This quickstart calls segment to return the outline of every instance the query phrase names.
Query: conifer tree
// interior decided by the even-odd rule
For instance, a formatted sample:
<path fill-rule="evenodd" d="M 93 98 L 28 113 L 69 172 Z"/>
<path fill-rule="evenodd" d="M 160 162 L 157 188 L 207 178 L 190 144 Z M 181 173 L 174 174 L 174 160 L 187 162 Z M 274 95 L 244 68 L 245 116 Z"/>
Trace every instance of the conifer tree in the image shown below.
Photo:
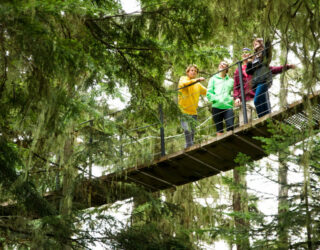
<path fill-rule="evenodd" d="M 106 166 L 107 173 L 145 160 L 152 161 L 156 141 L 151 143 L 147 151 L 138 140 L 141 136 L 159 133 L 158 103 L 162 103 L 166 114 L 165 121 L 170 135 L 177 131 L 179 110 L 173 98 L 175 94 L 165 89 L 163 85 L 167 73 L 172 72 L 174 83 L 182 75 L 187 64 L 197 62 L 205 75 L 210 76 L 219 60 L 229 56 L 228 49 L 231 44 L 250 44 L 253 36 L 262 36 L 271 40 L 281 39 L 289 50 L 294 52 L 302 63 L 303 71 L 299 80 L 304 81 L 300 93 L 311 94 L 319 82 L 319 2 L 311 0 L 269 1 L 244 0 L 235 2 L 174 0 L 164 2 L 144 0 L 140 2 L 142 10 L 138 13 L 124 13 L 118 1 L 104 0 L 83 1 L 79 0 L 53 1 L 43 0 L 39 1 L 3 0 L 0 5 L 0 115 L 0 160 L 1 164 L 0 173 L 2 212 L 0 223 L 1 246 L 50 249 L 69 248 L 84 248 L 99 242 L 129 249 L 137 242 L 142 249 L 150 246 L 159 249 L 172 246 L 189 249 L 196 246 L 196 238 L 210 242 L 222 238 L 231 241 L 238 236 L 230 230 L 231 220 L 226 219 L 225 212 L 229 207 L 227 203 L 217 208 L 204 208 L 194 202 L 195 194 L 199 197 L 217 196 L 214 190 L 203 193 L 192 184 L 182 187 L 177 194 L 182 190 L 188 190 L 187 196 L 189 203 L 184 207 L 185 215 L 176 204 L 183 204 L 183 195 L 177 200 L 168 203 L 150 197 L 147 203 L 140 208 L 148 218 L 140 223 L 141 227 L 128 227 L 116 235 L 112 230 L 113 220 L 102 207 L 88 211 L 75 210 L 85 203 L 91 204 L 90 187 L 85 185 L 88 176 L 92 176 L 90 165 Z M 259 212 L 250 214 L 252 223 L 248 224 L 253 247 L 281 246 L 315 248 L 319 245 L 319 200 L 318 191 L 319 170 L 319 146 L 316 140 L 318 131 L 309 126 L 309 130 L 298 131 L 278 124 L 274 129 L 274 139 L 266 140 L 268 152 L 286 152 L 281 157 L 284 164 L 291 163 L 302 166 L 304 181 L 290 186 L 293 193 L 288 192 L 286 211 L 279 211 L 279 220 L 266 223 Z M 126 87 L 131 96 L 128 106 L 123 112 L 116 112 L 100 97 L 121 97 L 120 87 Z M 306 139 L 295 147 L 304 151 L 301 157 L 288 147 L 292 138 L 303 134 L 311 138 L 312 143 Z M 272 232 L 280 232 L 283 225 L 280 216 L 284 215 L 287 220 L 283 237 L 279 235 L 279 246 Z M 49 202 L 42 196 L 49 191 L 63 194 Z M 156 124 L 151 130 L 133 130 L 137 127 Z M 194 184 L 203 187 L 212 183 L 210 179 Z M 78 203 L 73 199 L 82 192 L 86 196 Z M 142 237 L 156 240 L 147 244 L 138 240 Z M 307 103 L 309 119 L 313 116 L 311 104 Z M 280 173 L 282 184 L 286 177 L 286 169 Z M 294 241 L 287 238 L 287 232 L 295 237 Z M 197 138 L 205 138 L 208 134 L 202 133 Z M 61 189 L 55 190 L 58 182 Z M 245 240 L 247 246 L 248 240 L 246 231 Z M 107 194 L 113 190 L 102 190 Z M 102 237 L 96 237 L 98 231 Z M 212 234 L 203 235 L 204 231 Z M 160 220 L 166 214 L 165 220 Z"/>

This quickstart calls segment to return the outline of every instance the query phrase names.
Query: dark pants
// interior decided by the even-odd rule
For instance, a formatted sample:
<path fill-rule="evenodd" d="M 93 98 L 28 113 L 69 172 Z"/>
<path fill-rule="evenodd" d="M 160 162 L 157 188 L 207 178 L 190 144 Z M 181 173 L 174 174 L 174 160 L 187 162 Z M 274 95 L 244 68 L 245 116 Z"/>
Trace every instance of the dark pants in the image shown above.
<path fill-rule="evenodd" d="M 197 120 L 197 115 L 187 115 L 185 114 L 181 119 L 181 125 L 184 130 L 186 143 L 185 146 L 185 148 L 187 148 L 193 145 L 194 143 L 195 125 L 195 121 Z"/>
<path fill-rule="evenodd" d="M 213 120 L 216 126 L 217 133 L 222 133 L 224 132 L 223 125 L 223 120 L 225 120 L 226 126 L 227 131 L 233 130 L 234 122 L 234 116 L 233 109 L 224 109 L 212 108 L 212 114 Z"/>
<path fill-rule="evenodd" d="M 259 118 L 270 113 L 271 113 L 271 108 L 268 91 L 268 85 L 265 83 L 260 83 L 262 84 L 258 84 L 256 90 L 254 99 L 254 103 L 256 108 L 257 114 Z"/>

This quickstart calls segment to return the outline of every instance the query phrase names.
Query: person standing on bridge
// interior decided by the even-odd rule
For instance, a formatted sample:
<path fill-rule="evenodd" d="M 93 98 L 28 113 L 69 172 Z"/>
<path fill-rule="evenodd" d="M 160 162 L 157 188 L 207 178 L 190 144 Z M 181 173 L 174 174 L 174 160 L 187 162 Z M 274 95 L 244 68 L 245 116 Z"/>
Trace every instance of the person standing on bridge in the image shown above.
<path fill-rule="evenodd" d="M 251 50 L 248 48 L 243 48 L 242 51 L 242 57 L 243 61 L 242 70 L 242 76 L 244 88 L 244 92 L 246 103 L 246 107 L 248 123 L 252 121 L 252 115 L 255 108 L 253 101 L 255 94 L 251 87 L 252 75 L 247 74 L 246 71 L 248 60 L 251 55 Z M 242 101 L 240 85 L 239 72 L 238 68 L 237 68 L 234 74 L 234 83 L 233 94 L 234 98 L 235 106 L 240 108 L 239 113 L 239 124 L 241 127 L 244 123 L 244 118 L 243 114 Z"/>
<path fill-rule="evenodd" d="M 229 65 L 226 61 L 221 61 L 218 68 L 220 72 L 216 75 L 212 76 L 209 81 L 208 86 L 207 97 L 208 101 L 212 102 L 212 115 L 216 128 L 217 135 L 222 135 L 224 131 L 223 124 L 223 120 L 225 120 L 226 126 L 227 131 L 233 130 L 234 121 L 233 104 L 233 98 L 231 94 L 234 84 L 234 80 L 227 75 Z"/>
<path fill-rule="evenodd" d="M 248 75 L 252 75 L 252 88 L 255 92 L 254 103 L 259 118 L 270 113 L 271 113 L 271 108 L 269 96 L 268 89 L 272 84 L 272 74 L 277 74 L 281 73 L 286 70 L 295 68 L 295 65 L 289 65 L 277 67 L 268 67 L 271 60 L 271 43 L 265 46 L 262 38 L 256 38 L 253 43 L 255 55 L 253 58 L 250 58 L 247 64 L 246 72 Z"/>
<path fill-rule="evenodd" d="M 186 72 L 186 76 L 183 76 L 180 78 L 178 87 L 179 91 L 178 100 L 179 106 L 184 116 L 181 119 L 181 125 L 184 130 L 185 138 L 186 141 L 185 148 L 191 147 L 194 143 L 195 126 L 195 122 L 197 119 L 197 111 L 199 99 L 200 95 L 206 95 L 207 90 L 200 82 L 205 80 L 205 77 L 196 78 L 199 72 L 198 67 L 194 64 L 187 66 Z"/>

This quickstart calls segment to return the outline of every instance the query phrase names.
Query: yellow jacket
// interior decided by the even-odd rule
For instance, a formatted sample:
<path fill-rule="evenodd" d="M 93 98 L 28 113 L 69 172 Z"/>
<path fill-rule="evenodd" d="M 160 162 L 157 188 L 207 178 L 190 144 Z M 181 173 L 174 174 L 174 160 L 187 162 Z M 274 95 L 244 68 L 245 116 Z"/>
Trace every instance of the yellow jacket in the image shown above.
<path fill-rule="evenodd" d="M 184 88 L 179 90 L 178 100 L 179 106 L 182 112 L 191 115 L 197 115 L 197 110 L 199 98 L 200 95 L 206 95 L 207 91 L 207 90 L 204 86 L 199 83 L 195 83 L 194 85 L 187 87 Z M 178 89 L 179 88 L 180 88 L 196 82 L 196 79 L 191 79 L 187 76 L 182 76 L 179 81 Z"/>

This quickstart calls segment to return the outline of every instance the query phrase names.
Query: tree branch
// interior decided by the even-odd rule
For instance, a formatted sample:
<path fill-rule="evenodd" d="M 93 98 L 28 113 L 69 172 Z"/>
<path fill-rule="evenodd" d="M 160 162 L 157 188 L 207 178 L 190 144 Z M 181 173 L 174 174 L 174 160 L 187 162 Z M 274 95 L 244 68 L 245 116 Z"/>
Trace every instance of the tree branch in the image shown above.
<path fill-rule="evenodd" d="M 159 14 L 164 11 L 168 11 L 176 9 L 174 8 L 162 8 L 164 9 L 159 9 L 155 11 L 136 11 L 129 13 L 117 14 L 115 15 L 107 16 L 99 18 L 87 18 L 86 21 L 101 21 L 115 18 L 122 17 L 132 17 L 141 16 L 146 14 L 147 15 Z"/>

